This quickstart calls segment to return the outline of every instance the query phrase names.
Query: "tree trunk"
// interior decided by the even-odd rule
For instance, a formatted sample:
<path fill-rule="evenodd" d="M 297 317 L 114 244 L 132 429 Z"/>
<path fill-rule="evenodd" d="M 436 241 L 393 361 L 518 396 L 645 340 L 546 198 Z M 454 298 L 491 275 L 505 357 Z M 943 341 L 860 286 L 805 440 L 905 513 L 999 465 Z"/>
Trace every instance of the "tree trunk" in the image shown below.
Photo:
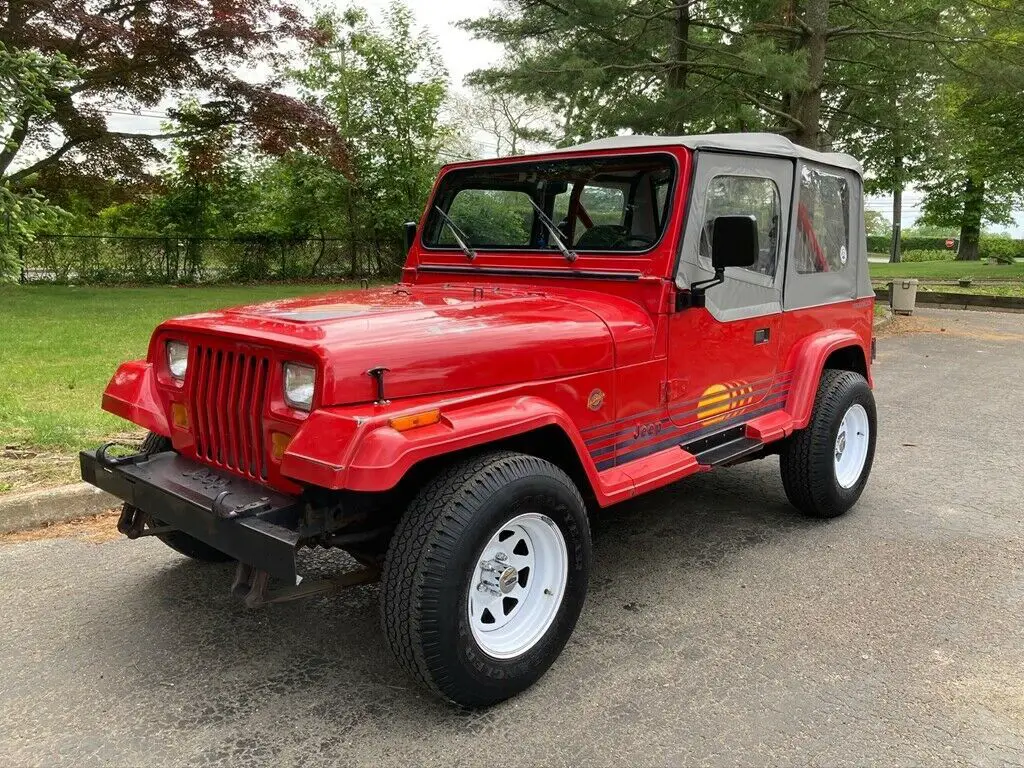
<path fill-rule="evenodd" d="M 812 149 L 827 149 L 823 140 L 824 135 L 821 130 L 821 92 L 823 80 L 827 39 L 829 0 L 808 0 L 803 20 L 806 30 L 804 37 L 805 43 L 802 47 L 807 50 L 807 62 L 806 81 L 803 87 L 793 95 L 790 114 L 800 122 L 791 136 L 793 142 Z"/>
<path fill-rule="evenodd" d="M 903 187 L 902 182 L 898 182 L 893 189 L 892 230 L 890 253 L 890 263 L 897 263 L 901 262 L 901 227 L 902 199 Z"/>
<path fill-rule="evenodd" d="M 319 237 L 319 252 L 311 267 L 310 273 L 310 277 L 315 277 L 320 264 L 323 259 L 326 252 L 326 238 L 324 230 L 322 226 L 318 225 L 317 229 Z"/>
<path fill-rule="evenodd" d="M 672 50 L 672 62 L 668 77 L 668 87 L 671 93 L 677 98 L 687 90 L 689 69 L 687 62 L 689 54 L 690 2 L 683 0 L 676 3 Z M 685 115 L 672 121 L 672 132 L 682 134 L 685 130 Z M 674 111 L 679 115 L 682 105 L 677 104 Z"/>
<path fill-rule="evenodd" d="M 350 279 L 354 280 L 357 274 L 358 258 L 358 236 L 356 224 L 356 218 L 355 203 L 351 186 L 346 189 L 346 203 L 348 227 L 348 247 L 350 262 Z"/>
<path fill-rule="evenodd" d="M 960 236 L 960 247 L 957 256 L 957 260 L 970 261 L 980 260 L 979 244 L 984 201 L 984 180 L 975 181 L 972 177 L 968 177 L 965 189 L 964 209 L 961 221 Z"/>

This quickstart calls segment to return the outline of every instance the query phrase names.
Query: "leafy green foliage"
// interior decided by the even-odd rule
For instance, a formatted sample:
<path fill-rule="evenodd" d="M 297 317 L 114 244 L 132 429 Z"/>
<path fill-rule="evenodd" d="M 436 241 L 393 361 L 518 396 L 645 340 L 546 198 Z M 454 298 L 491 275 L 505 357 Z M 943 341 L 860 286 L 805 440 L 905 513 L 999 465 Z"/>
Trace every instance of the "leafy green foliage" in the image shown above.
<path fill-rule="evenodd" d="M 984 259 L 991 258 L 1002 264 L 1014 264 L 1017 259 L 1024 259 L 1024 240 L 1016 240 L 1006 237 L 984 236 L 980 237 L 979 249 L 980 257 Z"/>
<path fill-rule="evenodd" d="M 955 247 L 949 250 L 946 246 L 946 240 L 953 238 L 939 237 L 919 237 L 906 235 L 901 238 L 902 250 L 946 250 L 955 251 Z M 888 250 L 890 239 L 888 235 L 882 236 L 868 236 L 868 250 L 872 252 L 884 252 Z"/>
<path fill-rule="evenodd" d="M 464 231 L 473 246 L 501 246 L 522 247 L 530 244 L 530 229 L 534 215 L 534 211 L 525 192 L 467 189 L 456 195 L 448 212 L 458 227 Z M 450 228 L 444 227 L 437 240 L 439 246 L 454 247 L 456 242 Z"/>
<path fill-rule="evenodd" d="M 37 230 L 57 226 L 66 215 L 63 210 L 48 203 L 41 195 L 31 190 L 19 192 L 13 191 L 4 183 L 0 188 L 0 283 L 12 281 L 17 278 L 19 267 L 19 254 L 27 244 L 33 241 Z"/>
<path fill-rule="evenodd" d="M 984 222 L 1008 224 L 1012 208 L 1024 199 L 1024 136 L 1020 129 L 1024 116 L 1020 94 L 1024 89 L 1024 12 L 1011 0 L 1001 0 L 991 3 L 968 3 L 951 13 L 958 34 L 974 39 L 971 44 L 956 46 L 950 53 L 951 66 L 938 91 L 939 123 L 936 158 L 922 187 L 928 192 L 923 205 L 923 223 L 960 227 L 960 259 L 979 259 L 979 241 Z"/>
<path fill-rule="evenodd" d="M 869 236 L 881 236 L 888 237 L 892 223 L 881 212 L 874 210 L 867 209 L 864 211 L 866 231 Z"/>
<path fill-rule="evenodd" d="M 955 251 L 949 250 L 916 250 L 908 249 L 902 251 L 902 262 L 918 262 L 951 261 L 955 259 Z"/>
<path fill-rule="evenodd" d="M 350 239 L 353 275 L 360 257 L 360 244 L 372 244 L 371 258 L 378 271 L 395 271 L 401 262 L 401 225 L 405 221 L 418 218 L 436 172 L 438 152 L 452 133 L 439 118 L 447 91 L 447 78 L 434 39 L 414 28 L 411 13 L 401 2 L 393 2 L 384 15 L 383 27 L 376 27 L 362 10 L 351 9 L 340 15 L 331 12 L 317 17 L 317 36 L 306 49 L 304 65 L 291 73 L 307 100 L 325 110 L 339 133 L 347 137 L 350 175 L 334 189 L 342 203 L 344 236 Z"/>
<path fill-rule="evenodd" d="M 45 54 L 35 50 L 12 50 L 0 41 L 0 282 L 13 279 L 17 273 L 19 247 L 32 240 L 35 232 L 42 228 L 56 226 L 65 214 L 63 210 L 51 204 L 39 193 L 28 187 L 14 188 L 3 177 L 3 170 L 13 159 L 23 138 L 18 129 L 18 118 L 27 112 L 47 118 L 55 112 L 54 95 L 66 95 L 68 84 L 77 74 L 77 69 L 61 53 Z"/>

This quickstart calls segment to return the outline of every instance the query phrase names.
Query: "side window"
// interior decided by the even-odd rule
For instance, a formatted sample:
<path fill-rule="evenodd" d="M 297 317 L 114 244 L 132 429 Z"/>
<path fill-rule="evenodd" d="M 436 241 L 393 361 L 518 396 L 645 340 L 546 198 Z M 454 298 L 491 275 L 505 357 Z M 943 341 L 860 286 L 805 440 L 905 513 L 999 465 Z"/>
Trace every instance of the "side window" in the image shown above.
<path fill-rule="evenodd" d="M 726 175 L 713 177 L 709 184 L 699 247 L 699 256 L 710 268 L 712 227 L 715 218 L 724 215 L 754 215 L 757 221 L 759 240 L 759 256 L 757 262 L 747 269 L 760 275 L 774 277 L 778 258 L 781 211 L 780 193 L 774 181 L 763 177 Z"/>
<path fill-rule="evenodd" d="M 517 191 L 486 189 L 464 189 L 457 193 L 447 212 L 457 226 L 465 232 L 474 246 L 511 247 L 529 247 L 534 210 L 526 193 Z M 457 244 L 449 227 L 442 227 L 437 237 L 437 245 L 452 247 Z"/>
<path fill-rule="evenodd" d="M 849 186 L 845 178 L 804 165 L 802 171 L 797 220 L 797 242 L 794 251 L 795 270 L 800 274 L 808 274 L 841 271 L 847 267 L 850 244 L 850 201 Z"/>

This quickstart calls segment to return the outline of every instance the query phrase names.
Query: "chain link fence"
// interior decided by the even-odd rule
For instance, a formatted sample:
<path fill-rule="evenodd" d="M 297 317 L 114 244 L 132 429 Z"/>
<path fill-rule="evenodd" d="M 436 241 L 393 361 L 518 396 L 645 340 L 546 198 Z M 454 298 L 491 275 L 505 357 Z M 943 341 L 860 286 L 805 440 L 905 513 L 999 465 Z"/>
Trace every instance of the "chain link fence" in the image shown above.
<path fill-rule="evenodd" d="M 252 237 L 240 238 L 202 238 L 161 236 L 63 235 L 38 235 L 34 241 L 19 246 L 20 278 L 23 283 L 125 284 L 166 284 L 323 279 L 350 280 L 395 277 L 405 261 L 401 246 L 395 243 L 354 243 L 348 239 L 327 237 L 319 238 Z"/>

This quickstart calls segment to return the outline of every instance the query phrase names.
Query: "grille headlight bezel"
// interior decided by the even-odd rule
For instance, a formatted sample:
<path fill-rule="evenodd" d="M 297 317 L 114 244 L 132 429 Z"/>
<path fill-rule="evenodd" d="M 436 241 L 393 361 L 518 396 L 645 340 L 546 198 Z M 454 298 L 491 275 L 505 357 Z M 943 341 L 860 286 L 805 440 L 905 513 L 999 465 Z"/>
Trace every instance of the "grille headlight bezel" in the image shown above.
<path fill-rule="evenodd" d="M 295 409 L 307 412 L 311 411 L 316 385 L 316 369 L 308 364 L 293 362 L 285 362 L 283 368 L 283 393 L 286 404 Z"/>
<path fill-rule="evenodd" d="M 168 340 L 165 344 L 165 349 L 167 369 L 170 376 L 177 381 L 183 381 L 187 375 L 189 350 L 189 344 L 185 342 L 176 340 Z"/>

